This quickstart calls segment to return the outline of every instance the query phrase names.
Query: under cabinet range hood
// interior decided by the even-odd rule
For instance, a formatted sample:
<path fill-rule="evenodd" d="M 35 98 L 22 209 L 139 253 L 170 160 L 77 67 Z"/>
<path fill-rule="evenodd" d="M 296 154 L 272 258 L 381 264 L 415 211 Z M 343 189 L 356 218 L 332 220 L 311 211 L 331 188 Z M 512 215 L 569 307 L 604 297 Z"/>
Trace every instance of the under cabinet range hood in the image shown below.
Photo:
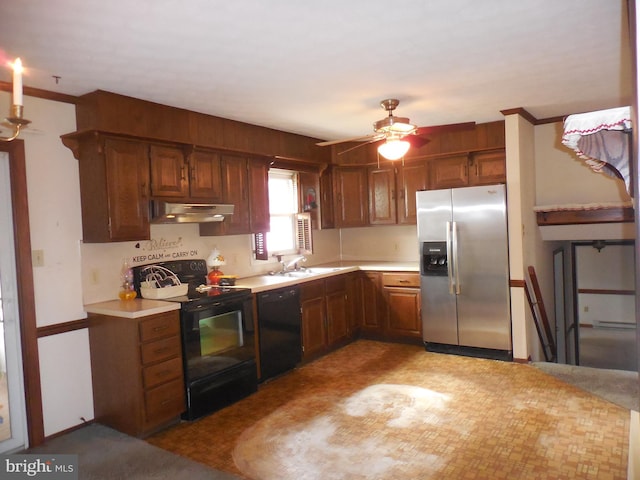
<path fill-rule="evenodd" d="M 174 203 L 159 201 L 152 201 L 152 223 L 166 224 L 181 223 L 200 223 L 219 222 L 223 221 L 226 216 L 233 215 L 235 205 L 219 204 L 191 203 Z"/>

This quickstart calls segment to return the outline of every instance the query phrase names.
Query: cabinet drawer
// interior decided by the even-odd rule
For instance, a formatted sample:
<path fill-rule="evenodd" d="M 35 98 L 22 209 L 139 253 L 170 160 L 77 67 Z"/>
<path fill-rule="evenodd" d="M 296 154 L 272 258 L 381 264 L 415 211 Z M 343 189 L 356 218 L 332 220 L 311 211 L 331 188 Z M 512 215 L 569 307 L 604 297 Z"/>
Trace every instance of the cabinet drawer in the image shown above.
<path fill-rule="evenodd" d="M 346 290 L 346 276 L 344 275 L 335 276 L 326 278 L 326 293 L 340 292 Z"/>
<path fill-rule="evenodd" d="M 167 338 L 141 345 L 141 353 L 142 363 L 146 365 L 152 363 L 175 357 L 181 357 L 181 348 L 179 336 L 174 336 Z"/>
<path fill-rule="evenodd" d="M 415 273 L 383 273 L 383 285 L 386 286 L 413 287 L 420 287 L 420 279 L 419 274 Z"/>
<path fill-rule="evenodd" d="M 164 362 L 146 367 L 143 370 L 143 376 L 144 388 L 150 388 L 173 379 L 181 378 L 182 374 L 182 360 L 179 356 Z"/>
<path fill-rule="evenodd" d="M 144 342 L 168 336 L 178 335 L 180 329 L 178 313 L 176 312 L 168 312 L 140 322 L 139 330 L 140 334 L 140 340 Z"/>
<path fill-rule="evenodd" d="M 325 294 L 324 285 L 324 280 L 314 280 L 314 281 L 302 283 L 300 286 L 300 299 L 302 302 L 319 297 L 324 298 Z"/>
<path fill-rule="evenodd" d="M 145 405 L 146 419 L 148 424 L 161 422 L 169 419 L 182 413 L 185 409 L 185 397 L 184 388 L 182 380 L 178 379 L 164 384 L 145 392 Z"/>

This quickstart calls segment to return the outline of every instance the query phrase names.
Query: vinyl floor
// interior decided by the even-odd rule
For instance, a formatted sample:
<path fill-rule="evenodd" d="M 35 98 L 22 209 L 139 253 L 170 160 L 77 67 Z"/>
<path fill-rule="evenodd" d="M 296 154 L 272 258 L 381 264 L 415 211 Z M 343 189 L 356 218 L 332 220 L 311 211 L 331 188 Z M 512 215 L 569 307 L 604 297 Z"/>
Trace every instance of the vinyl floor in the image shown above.
<path fill-rule="evenodd" d="M 630 411 L 564 382 L 529 365 L 425 352 L 422 347 L 360 340 L 262 385 L 257 393 L 231 406 L 195 422 L 181 424 L 147 439 L 149 443 L 212 467 L 250 479 L 273 480 L 314 479 L 517 479 L 626 479 Z"/>

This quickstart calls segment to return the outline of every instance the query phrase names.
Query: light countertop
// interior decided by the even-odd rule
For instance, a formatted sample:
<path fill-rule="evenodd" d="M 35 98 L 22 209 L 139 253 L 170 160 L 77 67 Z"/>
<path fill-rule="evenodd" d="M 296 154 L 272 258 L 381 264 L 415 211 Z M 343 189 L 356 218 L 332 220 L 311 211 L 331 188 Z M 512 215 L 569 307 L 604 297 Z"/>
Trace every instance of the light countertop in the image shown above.
<path fill-rule="evenodd" d="M 127 318 L 137 318 L 150 315 L 158 314 L 180 309 L 180 303 L 146 299 L 134 299 L 132 300 L 114 300 L 84 305 L 84 308 L 87 313 L 92 313 Z"/>
<path fill-rule="evenodd" d="M 312 271 L 316 268 L 321 269 L 330 269 L 332 270 L 307 276 L 293 277 L 281 275 L 260 275 L 251 277 L 241 278 L 236 281 L 236 286 L 241 287 L 250 288 L 253 293 L 258 293 L 276 288 L 285 287 L 329 277 L 334 275 L 362 270 L 365 271 L 377 271 L 388 272 L 392 271 L 407 272 L 419 272 L 419 266 L 417 262 L 391 262 L 369 261 L 345 262 L 343 261 L 307 267 Z"/>
<path fill-rule="evenodd" d="M 279 275 L 260 275 L 237 279 L 235 287 L 250 288 L 253 294 L 277 288 L 295 285 L 328 277 L 339 274 L 358 271 L 405 272 L 419 272 L 419 266 L 417 262 L 356 261 L 351 262 L 343 261 L 308 267 L 312 271 L 317 268 L 319 272 L 311 275 L 298 277 Z M 180 303 L 139 298 L 127 301 L 115 300 L 84 305 L 85 312 L 127 318 L 137 318 L 180 309 Z"/>

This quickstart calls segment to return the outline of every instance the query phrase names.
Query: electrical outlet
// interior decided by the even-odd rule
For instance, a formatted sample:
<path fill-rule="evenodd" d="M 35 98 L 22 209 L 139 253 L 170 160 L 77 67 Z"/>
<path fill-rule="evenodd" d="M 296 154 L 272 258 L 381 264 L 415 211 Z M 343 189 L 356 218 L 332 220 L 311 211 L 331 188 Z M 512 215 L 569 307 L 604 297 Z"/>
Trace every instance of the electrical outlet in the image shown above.
<path fill-rule="evenodd" d="M 586 312 L 584 313 L 589 312 L 589 306 L 584 306 L 583 311 Z"/>
<path fill-rule="evenodd" d="M 99 284 L 99 277 L 100 277 L 98 269 L 95 268 L 91 270 L 90 275 L 91 279 L 91 283 L 92 285 L 96 285 Z"/>
<path fill-rule="evenodd" d="M 44 251 L 42 250 L 33 250 L 32 253 L 32 266 L 35 267 L 43 267 L 44 265 Z"/>

